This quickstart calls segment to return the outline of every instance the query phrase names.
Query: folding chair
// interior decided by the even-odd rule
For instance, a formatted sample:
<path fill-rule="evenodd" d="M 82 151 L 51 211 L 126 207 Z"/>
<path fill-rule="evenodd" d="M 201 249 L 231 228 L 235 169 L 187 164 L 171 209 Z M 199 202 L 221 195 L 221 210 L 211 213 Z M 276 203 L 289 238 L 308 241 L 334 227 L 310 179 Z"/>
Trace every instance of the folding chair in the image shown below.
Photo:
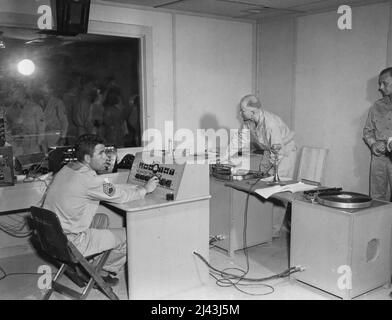
<path fill-rule="evenodd" d="M 315 182 L 321 185 L 324 183 L 324 177 L 328 155 L 328 149 L 326 148 L 303 146 L 300 155 L 298 168 L 297 175 L 297 180 L 300 181 L 303 179 L 310 181 Z"/>
<path fill-rule="evenodd" d="M 59 220 L 55 213 L 47 209 L 31 206 L 32 221 L 31 222 L 34 233 L 43 251 L 51 257 L 60 262 L 61 266 L 52 281 L 51 286 L 42 299 L 48 300 L 54 291 L 64 294 L 77 299 L 86 299 L 94 284 L 96 283 L 106 296 L 112 300 L 119 300 L 118 296 L 114 293 L 112 289 L 103 279 L 100 272 L 109 255 L 110 250 L 90 257 L 100 256 L 96 264 L 88 261 L 88 257 L 84 257 L 76 247 L 69 241 L 64 233 Z M 79 292 L 64 285 L 59 283 L 60 278 L 64 273 L 73 281 L 81 287 L 84 287 L 83 291 Z"/>

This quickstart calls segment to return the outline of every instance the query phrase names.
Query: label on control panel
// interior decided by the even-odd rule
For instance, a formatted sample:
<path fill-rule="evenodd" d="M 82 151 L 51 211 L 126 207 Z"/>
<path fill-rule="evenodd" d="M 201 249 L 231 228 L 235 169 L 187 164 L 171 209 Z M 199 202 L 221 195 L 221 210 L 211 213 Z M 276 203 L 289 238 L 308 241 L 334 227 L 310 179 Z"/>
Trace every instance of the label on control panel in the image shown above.
<path fill-rule="evenodd" d="M 168 191 L 173 192 L 176 197 L 178 189 L 182 176 L 185 164 L 180 164 L 172 163 L 168 164 L 153 162 L 155 163 L 145 163 L 142 159 L 141 154 L 136 154 L 134 162 L 132 167 L 131 172 L 128 183 L 131 183 L 143 186 L 146 182 L 154 176 L 158 177 L 159 181 L 159 185 L 157 187 L 157 192 L 165 196 Z"/>

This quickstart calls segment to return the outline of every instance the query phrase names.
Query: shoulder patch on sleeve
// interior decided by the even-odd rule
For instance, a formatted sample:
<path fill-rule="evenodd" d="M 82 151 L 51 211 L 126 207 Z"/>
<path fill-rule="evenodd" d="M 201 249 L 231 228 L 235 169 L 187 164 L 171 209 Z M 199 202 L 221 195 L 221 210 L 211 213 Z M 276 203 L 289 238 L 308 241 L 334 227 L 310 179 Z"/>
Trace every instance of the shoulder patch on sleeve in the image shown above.
<path fill-rule="evenodd" d="M 116 190 L 114 185 L 112 183 L 108 182 L 104 182 L 103 185 L 103 191 L 106 195 L 110 196 L 110 197 L 114 195 Z"/>

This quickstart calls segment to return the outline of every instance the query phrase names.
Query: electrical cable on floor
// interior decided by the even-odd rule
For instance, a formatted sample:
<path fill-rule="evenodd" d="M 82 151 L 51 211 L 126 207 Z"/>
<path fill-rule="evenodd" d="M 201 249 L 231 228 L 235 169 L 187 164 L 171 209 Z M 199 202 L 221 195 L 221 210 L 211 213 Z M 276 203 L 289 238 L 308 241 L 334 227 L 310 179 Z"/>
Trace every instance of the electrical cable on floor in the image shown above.
<path fill-rule="evenodd" d="M 246 276 L 249 271 L 249 258 L 247 248 L 247 241 L 246 237 L 247 221 L 249 198 L 252 192 L 253 187 L 263 178 L 261 177 L 252 183 L 247 193 L 244 215 L 243 238 L 244 252 L 246 259 L 246 269 L 244 270 L 240 268 L 226 268 L 222 270 L 218 270 L 209 264 L 203 256 L 196 252 L 193 253 L 197 256 L 210 268 L 210 274 L 216 281 L 216 285 L 223 287 L 227 287 L 231 286 L 243 293 L 256 296 L 261 295 L 266 295 L 270 294 L 274 292 L 273 286 L 265 284 L 257 284 L 260 286 L 265 287 L 270 289 L 270 291 L 266 293 L 251 293 L 240 288 L 240 286 L 247 287 L 254 287 L 258 285 L 254 282 L 259 282 L 286 277 L 293 273 L 298 272 L 303 270 L 297 267 L 291 267 L 278 274 L 267 277 L 261 278 L 247 278 Z M 228 272 L 228 270 L 236 270 L 243 274 L 238 275 Z M 251 283 L 242 283 L 244 282 L 253 282 Z M 211 245 L 211 238 L 210 243 Z"/>
<path fill-rule="evenodd" d="M 32 231 L 31 230 L 23 232 L 21 231 L 27 226 L 27 222 L 19 222 L 19 225 L 12 225 L 5 222 L 0 222 L 0 230 L 14 237 L 21 238 L 27 237 L 31 235 L 32 233 Z"/>
<path fill-rule="evenodd" d="M 43 273 L 34 272 L 36 273 L 30 272 L 20 272 L 6 273 L 6 272 L 0 265 L 0 272 L 3 274 L 0 277 L 0 281 L 10 276 L 19 275 L 42 275 Z"/>
<path fill-rule="evenodd" d="M 225 280 L 221 279 L 217 277 L 211 272 L 210 271 L 210 275 L 215 279 L 218 286 L 225 287 L 229 287 L 233 286 L 239 291 L 248 295 L 258 296 L 271 294 L 275 291 L 273 286 L 265 284 L 261 284 L 261 286 L 268 288 L 270 288 L 270 291 L 265 293 L 252 293 L 245 291 L 240 288 L 240 286 L 244 286 L 249 287 L 251 286 L 256 287 L 260 287 L 260 284 L 248 283 L 249 284 L 239 283 L 233 283 L 232 281 L 228 281 L 226 285 L 225 284 Z"/>
<path fill-rule="evenodd" d="M 202 255 L 195 251 L 196 252 L 192 252 L 198 257 L 213 271 L 220 274 L 236 278 L 240 278 L 247 281 L 254 282 L 260 282 L 275 279 L 283 278 L 288 276 L 296 272 L 302 271 L 303 270 L 299 267 L 291 267 L 278 274 L 275 274 L 267 277 L 259 278 L 252 278 L 244 277 L 243 275 L 239 276 L 232 273 L 227 272 L 223 270 L 220 270 L 212 266 Z M 234 269 L 239 270 L 243 272 L 244 271 L 239 268 L 226 268 L 229 269 Z"/>
<path fill-rule="evenodd" d="M 26 221 L 24 216 L 18 214 L 15 216 L 21 219 L 16 219 L 15 217 L 7 216 L 2 216 L 0 219 L 0 230 L 14 237 L 22 238 L 27 237 L 31 235 L 31 230 L 21 231 L 23 230 L 28 226 L 27 221 Z M 13 222 L 3 220 L 7 218 Z"/>

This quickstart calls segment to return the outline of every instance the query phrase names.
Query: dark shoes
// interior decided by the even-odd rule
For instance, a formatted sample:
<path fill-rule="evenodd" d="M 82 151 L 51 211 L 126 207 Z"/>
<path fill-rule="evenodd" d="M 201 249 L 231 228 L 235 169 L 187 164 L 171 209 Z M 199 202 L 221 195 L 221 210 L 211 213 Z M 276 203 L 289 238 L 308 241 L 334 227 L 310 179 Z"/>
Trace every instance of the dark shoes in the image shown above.
<path fill-rule="evenodd" d="M 113 287 L 119 284 L 119 279 L 115 277 L 114 277 L 109 274 L 110 275 L 104 276 L 102 276 L 102 278 L 108 286 Z M 93 287 L 96 289 L 98 289 L 98 284 L 96 283 L 95 282 Z"/>
<path fill-rule="evenodd" d="M 109 274 L 110 275 L 108 275 L 104 277 L 102 277 L 106 284 L 107 284 L 112 287 L 118 285 L 119 281 L 119 279 L 115 277 L 114 277 Z"/>
<path fill-rule="evenodd" d="M 83 272 L 83 271 L 76 267 L 75 269 L 67 268 L 65 272 L 66 275 L 76 284 L 81 288 L 85 287 L 89 281 L 89 277 L 86 276 Z M 119 279 L 113 276 L 110 273 L 105 276 L 102 276 L 102 278 L 108 286 L 113 287 L 119 284 Z M 97 289 L 98 287 L 97 283 L 94 283 L 94 288 Z"/>

